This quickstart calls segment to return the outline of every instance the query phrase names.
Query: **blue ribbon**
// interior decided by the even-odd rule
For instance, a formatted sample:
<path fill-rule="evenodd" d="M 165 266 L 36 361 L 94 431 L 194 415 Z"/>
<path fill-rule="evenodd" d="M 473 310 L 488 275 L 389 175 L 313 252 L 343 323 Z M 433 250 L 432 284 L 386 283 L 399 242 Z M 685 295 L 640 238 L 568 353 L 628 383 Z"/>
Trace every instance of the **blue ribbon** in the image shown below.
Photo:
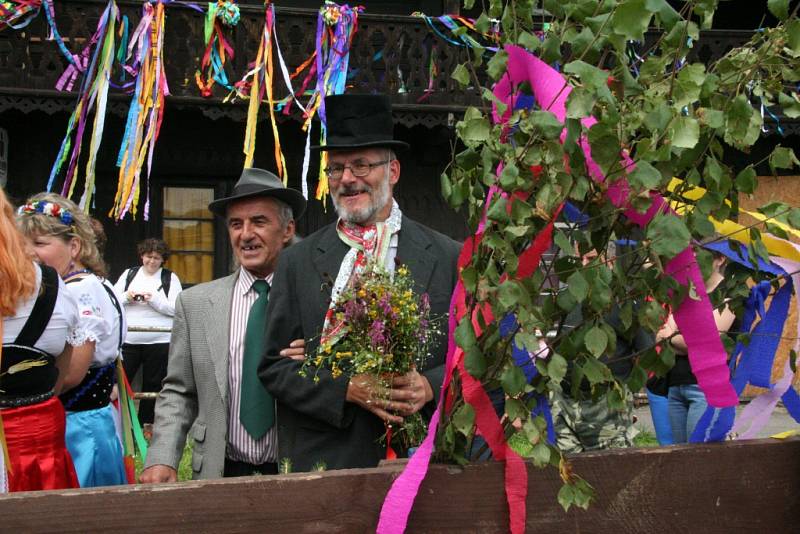
<path fill-rule="evenodd" d="M 512 350 L 512 357 L 514 362 L 523 372 L 526 378 L 527 383 L 531 383 L 539 373 L 527 349 L 518 345 L 515 337 L 511 342 Z M 556 439 L 552 416 L 549 404 L 545 395 L 537 393 L 532 393 L 536 400 L 536 404 L 531 412 L 531 417 L 535 418 L 540 415 L 545 419 L 547 431 L 547 439 L 550 444 L 556 444 Z M 518 324 L 514 314 L 509 313 L 500 321 L 499 328 L 501 336 L 505 338 L 515 334 L 518 328 Z"/>
<path fill-rule="evenodd" d="M 758 259 L 757 264 L 760 271 L 786 277 L 786 281 L 774 296 L 770 307 L 765 312 L 765 302 L 771 291 L 771 284 L 767 281 L 762 281 L 753 287 L 745 304 L 742 326 L 742 332 L 750 332 L 757 315 L 762 319 L 752 331 L 750 343 L 745 347 L 743 343 L 737 343 L 729 363 L 732 375 L 731 383 L 739 396 L 748 383 L 761 387 L 772 388 L 770 378 L 775 355 L 787 316 L 792 294 L 794 290 L 792 280 L 780 266 Z M 736 413 L 735 407 L 716 409 L 709 406 L 698 422 L 690 439 L 692 443 L 724 440 L 733 426 Z M 744 247 L 732 248 L 728 242 L 718 242 L 704 245 L 705 248 L 721 253 L 731 260 L 749 268 L 754 267 Z M 800 398 L 796 404 L 800 416 Z M 791 396 L 788 391 L 783 397 Z"/>
<path fill-rule="evenodd" d="M 564 217 L 570 222 L 576 224 L 581 228 L 585 227 L 589 221 L 589 216 L 583 212 L 573 204 L 570 202 L 565 202 L 563 210 Z"/>

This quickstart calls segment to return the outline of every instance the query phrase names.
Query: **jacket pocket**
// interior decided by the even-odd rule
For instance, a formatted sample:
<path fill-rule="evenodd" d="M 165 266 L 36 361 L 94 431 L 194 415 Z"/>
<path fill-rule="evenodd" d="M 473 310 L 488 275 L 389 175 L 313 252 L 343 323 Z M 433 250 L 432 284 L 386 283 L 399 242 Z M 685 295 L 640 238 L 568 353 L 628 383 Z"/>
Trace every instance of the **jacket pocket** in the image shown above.
<path fill-rule="evenodd" d="M 194 441 L 200 443 L 204 442 L 206 434 L 206 425 L 202 423 L 195 422 L 192 427 L 190 434 Z"/>
<path fill-rule="evenodd" d="M 192 453 L 192 468 L 193 472 L 198 473 L 202 470 L 203 460 L 203 455 L 201 451 L 194 449 Z"/>

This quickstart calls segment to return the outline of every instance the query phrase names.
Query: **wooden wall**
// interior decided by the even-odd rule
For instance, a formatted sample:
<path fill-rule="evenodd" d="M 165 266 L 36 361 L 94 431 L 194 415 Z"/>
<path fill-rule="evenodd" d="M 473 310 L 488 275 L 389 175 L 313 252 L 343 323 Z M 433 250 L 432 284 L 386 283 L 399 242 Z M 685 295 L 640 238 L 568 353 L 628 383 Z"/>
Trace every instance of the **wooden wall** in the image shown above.
<path fill-rule="evenodd" d="M 574 508 L 565 513 L 555 499 L 562 483 L 555 469 L 528 467 L 527 532 L 646 534 L 683 532 L 726 533 L 797 532 L 800 506 L 800 437 L 783 440 L 758 440 L 586 453 L 572 457 L 575 471 L 595 487 L 597 500 L 587 511 Z M 105 532 L 137 532 L 160 533 L 193 532 L 348 533 L 374 532 L 384 496 L 403 466 L 399 462 L 376 468 L 182 483 L 178 484 L 11 494 L 0 498 L 0 530 L 7 532 L 68 533 Z M 433 465 L 418 494 L 406 532 L 444 533 L 503 532 L 508 530 L 507 506 L 503 491 L 503 464 L 492 462 L 464 467 Z"/>

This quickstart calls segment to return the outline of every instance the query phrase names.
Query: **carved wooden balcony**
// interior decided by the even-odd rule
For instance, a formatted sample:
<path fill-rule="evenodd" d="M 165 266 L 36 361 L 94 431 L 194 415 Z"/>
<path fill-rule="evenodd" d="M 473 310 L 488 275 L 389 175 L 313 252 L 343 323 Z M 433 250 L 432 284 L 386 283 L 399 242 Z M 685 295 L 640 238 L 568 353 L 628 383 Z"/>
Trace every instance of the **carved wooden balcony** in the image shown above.
<path fill-rule="evenodd" d="M 467 58 L 467 50 L 447 43 L 430 30 L 422 18 L 406 16 L 374 15 L 362 13 L 358 21 L 358 29 L 351 48 L 348 92 L 385 93 L 391 95 L 396 109 L 408 125 L 446 123 L 449 113 L 463 111 L 464 107 L 480 101 L 474 91 L 463 91 L 448 73 Z M 45 17 L 42 12 L 28 27 L 20 31 L 8 30 L 0 34 L 0 111 L 12 107 L 24 110 L 41 109 L 46 111 L 69 110 L 74 106 L 74 94 L 57 92 L 54 87 L 67 63 L 54 42 L 47 40 L 48 28 Z M 227 90 L 215 86 L 213 98 L 202 98 L 194 80 L 205 46 L 203 35 L 203 15 L 195 10 L 174 4 L 167 7 L 164 51 L 167 77 L 172 97 L 169 105 L 200 107 L 211 119 L 225 116 L 235 119 L 244 119 L 247 107 L 242 103 L 221 103 Z M 277 8 L 276 23 L 279 44 L 290 71 L 302 63 L 314 51 L 317 20 L 316 10 Z M 102 0 L 55 1 L 56 25 L 71 52 L 80 52 L 95 30 L 106 3 Z M 264 7 L 241 6 L 241 20 L 235 28 L 226 30 L 226 34 L 236 54 L 230 65 L 231 81 L 237 81 L 247 70 L 247 65 L 255 59 L 264 23 Z M 141 17 L 141 2 L 118 1 L 122 14 L 127 15 L 133 29 Z M 434 47 L 440 74 L 435 78 L 432 91 L 419 103 L 429 85 L 428 71 L 431 51 Z M 128 98 L 113 89 L 110 110 L 115 113 L 125 114 Z M 276 64 L 276 96 L 282 97 L 287 93 Z M 300 84 L 301 79 L 295 79 L 295 91 Z"/>
<path fill-rule="evenodd" d="M 372 15 L 367 11 L 359 15 L 359 26 L 351 48 L 348 92 L 387 93 L 392 97 L 398 121 L 408 126 L 447 124 L 467 106 L 481 103 L 477 91 L 461 88 L 449 75 L 455 66 L 468 58 L 468 51 L 447 42 L 430 29 L 421 18 L 408 16 Z M 11 108 L 27 111 L 38 109 L 51 113 L 74 108 L 75 94 L 57 92 L 54 85 L 68 63 L 53 41 L 47 41 L 48 27 L 43 12 L 28 27 L 20 31 L 6 30 L 0 34 L 0 111 Z M 178 4 L 168 5 L 164 49 L 167 76 L 171 93 L 169 106 L 197 108 L 212 119 L 223 117 L 245 120 L 246 103 L 222 103 L 226 90 L 215 86 L 213 98 L 202 98 L 194 80 L 204 49 L 203 14 Z M 306 60 L 315 48 L 317 11 L 307 9 L 277 8 L 277 36 L 290 71 Z M 80 52 L 93 33 L 106 4 L 105 0 L 55 0 L 56 25 L 72 53 Z M 239 25 L 225 31 L 236 53 L 231 63 L 230 76 L 232 82 L 241 78 L 256 55 L 264 22 L 264 7 L 242 5 Z M 748 39 L 753 32 L 737 30 L 705 31 L 688 59 L 710 62 Z M 129 17 L 132 29 L 140 19 L 142 2 L 122 0 L 117 2 L 123 14 Z M 113 114 L 125 115 L 130 97 L 113 89 L 109 109 Z M 439 72 L 428 95 L 430 55 L 435 48 Z M 286 93 L 276 60 L 276 95 L 281 99 Z M 800 126 L 796 121 L 788 121 L 789 133 L 796 133 Z M 298 90 L 300 78 L 293 84 Z"/>

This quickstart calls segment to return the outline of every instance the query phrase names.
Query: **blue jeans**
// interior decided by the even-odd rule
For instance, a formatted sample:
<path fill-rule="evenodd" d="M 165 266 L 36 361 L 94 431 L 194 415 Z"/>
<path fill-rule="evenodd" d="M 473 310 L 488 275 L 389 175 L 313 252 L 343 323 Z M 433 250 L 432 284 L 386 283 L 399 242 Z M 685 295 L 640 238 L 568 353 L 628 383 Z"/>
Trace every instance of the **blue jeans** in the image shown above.
<path fill-rule="evenodd" d="M 669 445 L 673 444 L 673 440 L 668 410 L 668 398 L 652 393 L 649 389 L 645 388 L 649 402 L 650 411 L 657 439 L 660 445 Z"/>
<path fill-rule="evenodd" d="M 704 394 L 697 384 L 692 385 L 670 386 L 668 396 L 668 411 L 673 440 L 674 443 L 687 443 L 698 421 L 704 413 L 708 405 Z"/>

